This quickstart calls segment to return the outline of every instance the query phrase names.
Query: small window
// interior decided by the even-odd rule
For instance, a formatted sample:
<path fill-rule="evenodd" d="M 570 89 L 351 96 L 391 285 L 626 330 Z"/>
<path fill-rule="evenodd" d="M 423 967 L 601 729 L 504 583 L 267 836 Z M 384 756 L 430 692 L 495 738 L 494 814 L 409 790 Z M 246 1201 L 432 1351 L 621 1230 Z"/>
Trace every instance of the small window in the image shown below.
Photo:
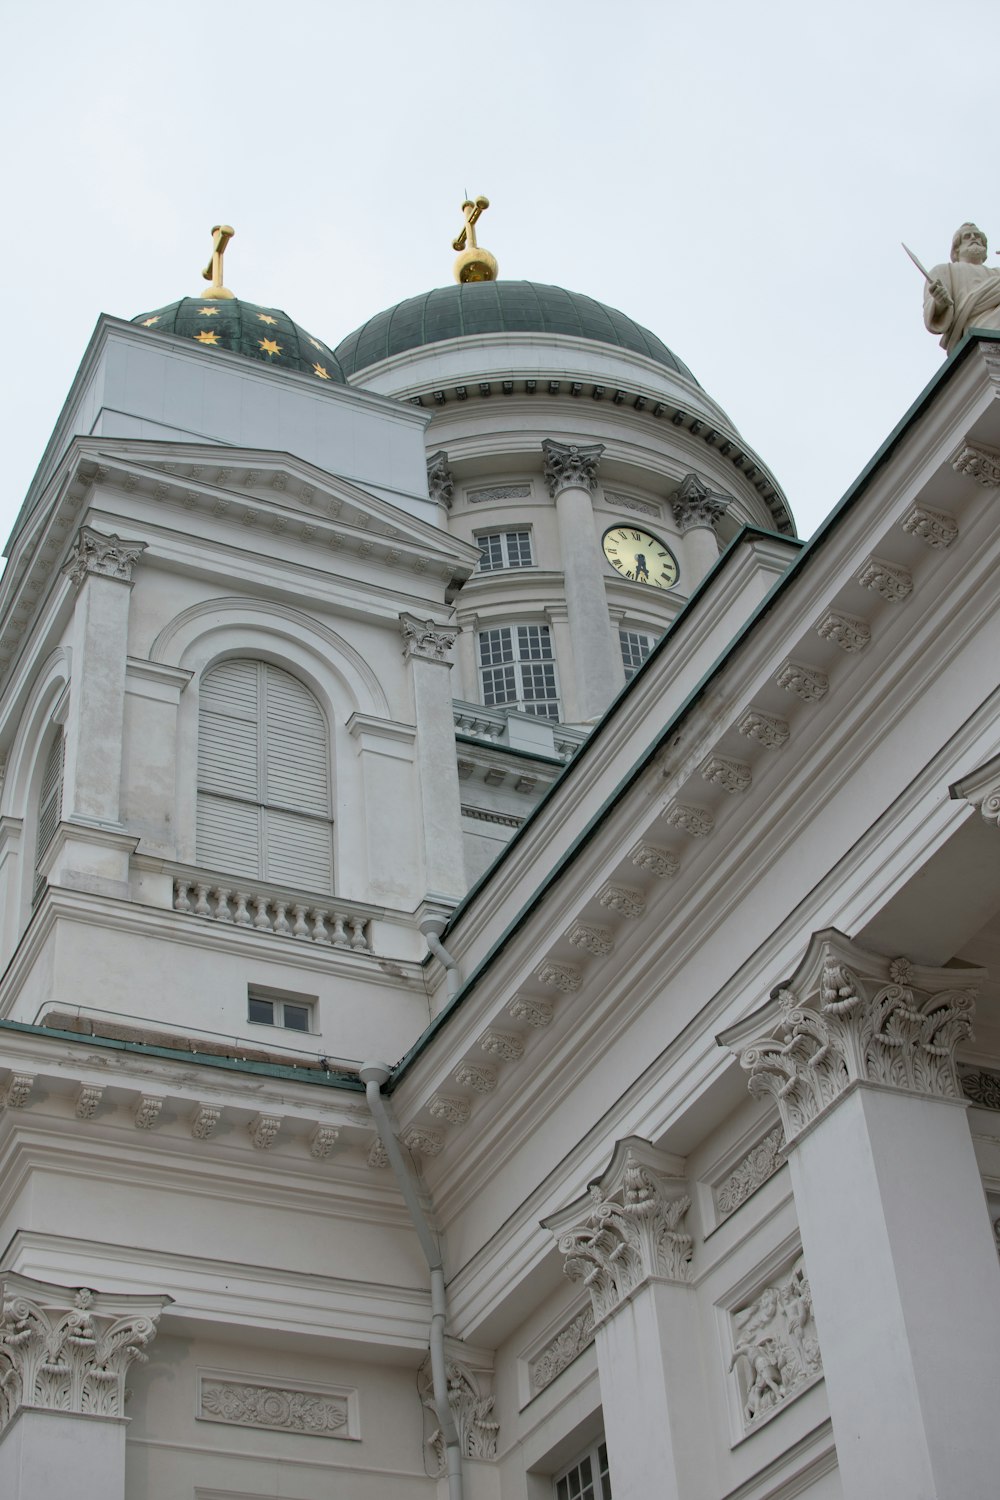
<path fill-rule="evenodd" d="M 550 631 L 547 625 L 519 625 L 489 629 L 479 632 L 480 679 L 484 706 L 513 706 L 526 713 L 555 720 L 559 717 L 558 691 Z"/>
<path fill-rule="evenodd" d="M 624 628 L 620 628 L 619 635 L 626 681 L 630 681 L 638 669 L 650 654 L 656 642 L 656 636 Z"/>
<path fill-rule="evenodd" d="M 606 1442 L 601 1441 L 582 1456 L 570 1467 L 555 1477 L 554 1488 L 555 1500 L 613 1500 L 609 1472 Z"/>
<path fill-rule="evenodd" d="M 316 997 L 288 994 L 258 986 L 249 986 L 248 991 L 248 1022 L 255 1024 L 273 1026 L 300 1032 L 310 1032 L 314 1030 L 313 1021 Z"/>
<path fill-rule="evenodd" d="M 513 568 L 532 567 L 533 561 L 530 530 L 515 530 L 478 535 L 476 540 L 481 550 L 479 572 Z"/>

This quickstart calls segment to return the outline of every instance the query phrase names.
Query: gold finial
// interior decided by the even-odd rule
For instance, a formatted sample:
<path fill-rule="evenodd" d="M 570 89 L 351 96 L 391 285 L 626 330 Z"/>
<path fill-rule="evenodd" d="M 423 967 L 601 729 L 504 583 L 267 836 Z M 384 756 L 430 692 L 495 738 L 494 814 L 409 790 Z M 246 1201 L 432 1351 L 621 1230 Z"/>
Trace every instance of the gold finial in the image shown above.
<path fill-rule="evenodd" d="M 491 281 L 498 279 L 498 264 L 496 258 L 488 251 L 477 247 L 475 225 L 482 212 L 489 207 L 489 200 L 484 196 L 478 196 L 475 201 L 467 200 L 461 205 L 466 224 L 453 243 L 453 248 L 460 252 L 454 266 L 455 280 L 461 283 Z"/>
<path fill-rule="evenodd" d="M 202 294 L 204 300 L 225 300 L 234 298 L 234 294 L 223 285 L 223 258 L 227 245 L 236 232 L 230 225 L 217 225 L 212 227 L 213 249 L 211 260 L 202 273 L 204 279 L 211 282 L 210 288 Z"/>

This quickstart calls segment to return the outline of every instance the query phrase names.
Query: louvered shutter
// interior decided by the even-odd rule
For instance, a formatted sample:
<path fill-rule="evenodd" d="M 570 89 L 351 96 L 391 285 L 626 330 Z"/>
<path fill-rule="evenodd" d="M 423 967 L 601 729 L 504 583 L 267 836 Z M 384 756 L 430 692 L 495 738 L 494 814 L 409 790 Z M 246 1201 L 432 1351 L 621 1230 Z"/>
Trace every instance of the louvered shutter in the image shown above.
<path fill-rule="evenodd" d="M 265 874 L 280 884 L 295 884 L 311 890 L 328 891 L 332 884 L 332 844 L 330 824 L 329 762 L 326 724 L 316 699 L 302 683 L 278 668 L 264 666 L 265 724 Z"/>
<path fill-rule="evenodd" d="M 61 817 L 64 759 L 64 738 L 61 732 L 50 747 L 43 772 L 40 792 L 37 828 L 34 881 L 32 900 L 36 903 L 47 883 L 38 870 L 52 842 Z"/>
<path fill-rule="evenodd" d="M 206 676 L 201 687 L 198 764 L 199 768 L 197 836 L 199 861 L 212 868 L 255 877 L 261 874 L 260 846 L 259 663 L 245 660 L 225 661 Z"/>

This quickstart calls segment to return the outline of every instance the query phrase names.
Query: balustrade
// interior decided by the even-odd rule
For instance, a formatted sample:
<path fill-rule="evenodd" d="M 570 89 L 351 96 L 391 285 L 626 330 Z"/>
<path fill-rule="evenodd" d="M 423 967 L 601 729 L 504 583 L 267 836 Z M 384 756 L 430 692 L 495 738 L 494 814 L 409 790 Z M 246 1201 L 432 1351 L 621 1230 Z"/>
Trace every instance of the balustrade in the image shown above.
<path fill-rule="evenodd" d="M 345 908 L 314 904 L 249 887 L 224 885 L 194 878 L 175 877 L 173 907 L 175 911 L 222 923 L 325 946 L 368 953 L 372 952 L 369 918 Z"/>

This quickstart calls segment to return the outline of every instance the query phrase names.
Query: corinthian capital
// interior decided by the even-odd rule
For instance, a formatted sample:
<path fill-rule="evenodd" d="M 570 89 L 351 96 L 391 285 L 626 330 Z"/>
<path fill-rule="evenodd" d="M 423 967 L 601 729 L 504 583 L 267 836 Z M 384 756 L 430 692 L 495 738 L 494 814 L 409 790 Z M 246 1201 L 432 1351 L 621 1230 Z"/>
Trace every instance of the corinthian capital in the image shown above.
<path fill-rule="evenodd" d="M 79 588 L 90 573 L 111 578 L 131 584 L 133 569 L 148 545 L 144 542 L 123 540 L 115 534 L 105 535 L 88 526 L 82 526 L 77 534 L 73 550 L 63 570 Z"/>
<path fill-rule="evenodd" d="M 160 1314 L 171 1297 L 117 1295 L 51 1285 L 12 1272 L 0 1277 L 2 1304 L 0 1311 L 0 1432 L 6 1427 L 20 1409 L 29 1408 L 113 1418 L 124 1417 L 125 1381 L 130 1365 L 147 1360 L 143 1349 L 154 1339 Z"/>
<path fill-rule="evenodd" d="M 451 650 L 459 632 L 457 628 L 446 626 L 428 619 L 423 621 L 414 616 L 405 613 L 400 616 L 400 624 L 404 642 L 404 654 L 406 658 L 419 657 L 451 665 Z"/>
<path fill-rule="evenodd" d="M 728 504 L 727 497 L 711 493 L 695 473 L 688 473 L 681 482 L 671 499 L 671 504 L 674 520 L 681 534 L 696 527 L 713 529 L 716 521 L 724 514 Z"/>
<path fill-rule="evenodd" d="M 552 498 L 556 498 L 561 491 L 570 487 L 583 489 L 591 492 L 596 489 L 596 475 L 601 458 L 605 450 L 602 444 L 583 446 L 561 443 L 554 440 L 544 440 L 542 444 L 544 460 L 544 478 Z"/>
<path fill-rule="evenodd" d="M 683 1224 L 691 1202 L 680 1174 L 683 1162 L 658 1151 L 647 1142 L 633 1136 L 618 1143 L 609 1168 L 599 1180 L 591 1184 L 586 1195 L 541 1223 L 556 1235 L 568 1277 L 585 1282 L 589 1290 L 596 1323 L 607 1317 L 649 1278 L 687 1282 L 693 1243 Z"/>
<path fill-rule="evenodd" d="M 930 1097 L 962 1099 L 954 1054 L 958 1045 L 971 1037 L 976 994 L 986 971 L 929 968 L 867 952 L 835 929 L 815 934 L 805 957 L 792 979 L 775 990 L 769 1003 L 749 1018 L 719 1035 L 719 1043 L 734 1052 L 749 1075 L 750 1092 L 772 1097 L 777 1105 L 788 1143 L 834 1104 L 852 1084 L 869 1083 Z"/>
<path fill-rule="evenodd" d="M 427 461 L 427 478 L 430 498 L 450 509 L 452 504 L 454 489 L 453 475 L 448 463 L 447 453 L 442 450 L 430 456 Z"/>

